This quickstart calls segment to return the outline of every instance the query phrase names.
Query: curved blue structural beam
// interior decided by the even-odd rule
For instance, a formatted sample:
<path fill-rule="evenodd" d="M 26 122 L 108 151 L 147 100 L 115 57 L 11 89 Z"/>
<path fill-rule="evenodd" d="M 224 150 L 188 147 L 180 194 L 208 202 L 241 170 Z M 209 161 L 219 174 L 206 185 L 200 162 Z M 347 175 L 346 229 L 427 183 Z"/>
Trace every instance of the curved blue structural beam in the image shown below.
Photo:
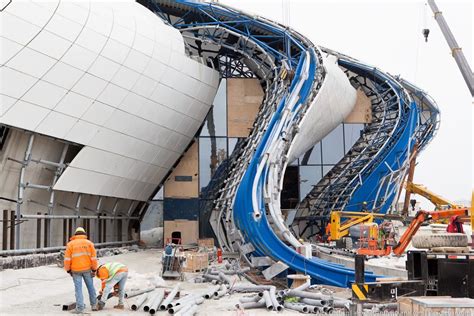
<path fill-rule="evenodd" d="M 349 210 L 363 201 L 372 201 L 370 206 L 385 214 L 393 204 L 399 187 L 407 168 L 410 154 L 415 142 L 424 147 L 434 135 L 438 120 L 438 113 L 435 103 L 423 92 L 411 84 L 349 57 L 315 46 L 306 38 L 283 25 L 233 9 L 217 3 L 204 3 L 184 0 L 172 1 L 163 0 L 151 1 L 139 1 L 180 31 L 188 42 L 188 50 L 202 58 L 206 58 L 209 64 L 223 71 L 221 58 L 225 57 L 236 65 L 243 65 L 241 71 L 242 77 L 250 71 L 259 79 L 266 95 L 250 136 L 229 162 L 232 171 L 220 190 L 222 195 L 216 200 L 215 210 L 217 227 L 216 234 L 221 246 L 230 250 L 241 249 L 250 244 L 252 248 L 242 253 L 245 258 L 253 256 L 267 256 L 276 261 L 281 261 L 291 268 L 309 275 L 316 282 L 345 287 L 354 281 L 354 270 L 316 258 L 305 258 L 295 250 L 295 238 L 282 228 L 285 241 L 276 233 L 272 199 L 279 201 L 279 187 L 268 183 L 283 178 L 291 146 L 295 141 L 299 125 L 312 107 L 317 106 L 314 101 L 325 81 L 327 70 L 323 63 L 322 52 L 337 57 L 339 66 L 346 71 L 348 77 L 359 78 L 370 81 L 371 89 L 382 101 L 381 113 L 385 113 L 377 126 L 368 127 L 364 132 L 368 135 L 386 129 L 377 140 L 373 140 L 370 146 L 377 149 L 374 155 L 345 163 L 350 167 L 334 169 L 334 178 L 342 179 L 338 185 L 338 190 L 324 190 L 331 187 L 322 187 L 319 203 L 335 202 L 342 209 Z M 376 276 L 368 271 L 365 276 L 366 281 L 375 281 Z M 271 158 L 276 152 L 281 157 L 277 164 Z M 348 176 L 348 170 L 357 170 L 357 176 Z M 211 49 L 202 49 L 208 43 L 212 43 Z M 273 226 L 268 221 L 268 216 L 273 216 Z M 275 174 L 275 164 L 281 168 Z M 391 109 L 385 111 L 384 104 Z M 337 191 L 339 195 L 329 195 Z"/>

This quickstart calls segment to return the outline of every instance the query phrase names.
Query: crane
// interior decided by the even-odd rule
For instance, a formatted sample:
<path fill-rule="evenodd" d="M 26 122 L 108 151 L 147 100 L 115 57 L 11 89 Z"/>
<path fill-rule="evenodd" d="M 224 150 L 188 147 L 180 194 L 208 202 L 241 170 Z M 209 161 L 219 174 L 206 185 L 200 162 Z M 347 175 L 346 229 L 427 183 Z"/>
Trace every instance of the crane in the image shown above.
<path fill-rule="evenodd" d="M 473 78 L 473 74 L 471 69 L 465 57 L 461 47 L 458 44 L 447 23 L 442 13 L 439 9 L 434 0 L 427 0 L 428 4 L 433 12 L 435 20 L 436 20 L 451 50 L 453 58 L 454 58 L 463 77 L 469 89 L 472 97 L 474 95 Z M 425 30 L 422 31 L 425 36 L 425 41 L 427 37 Z"/>
<path fill-rule="evenodd" d="M 456 209 L 464 208 L 465 206 L 457 204 L 431 191 L 427 188 L 421 184 L 417 184 L 407 181 L 405 185 L 405 188 L 407 192 L 420 195 L 424 197 L 428 200 L 435 205 L 436 210 L 440 210 L 445 208 Z"/>

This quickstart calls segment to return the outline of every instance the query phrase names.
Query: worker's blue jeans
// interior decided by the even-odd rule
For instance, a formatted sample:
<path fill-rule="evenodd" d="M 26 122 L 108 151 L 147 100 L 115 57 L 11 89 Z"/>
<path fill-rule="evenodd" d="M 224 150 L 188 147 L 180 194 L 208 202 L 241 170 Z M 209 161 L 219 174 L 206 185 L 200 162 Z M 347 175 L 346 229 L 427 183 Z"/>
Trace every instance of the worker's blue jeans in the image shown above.
<path fill-rule="evenodd" d="M 119 304 L 123 305 L 124 303 L 125 291 L 125 285 L 127 280 L 128 274 L 128 272 L 120 272 L 118 273 L 117 273 L 107 282 L 106 283 L 101 299 L 99 303 L 101 305 L 105 305 L 105 301 L 106 301 L 109 294 L 112 291 L 115 284 L 118 284 L 119 290 Z"/>
<path fill-rule="evenodd" d="M 76 310 L 83 311 L 85 308 L 84 300 L 82 290 L 82 279 L 85 282 L 88 292 L 91 306 L 94 306 L 97 302 L 96 294 L 90 270 L 85 272 L 72 272 L 72 275 L 75 288 L 76 306 Z"/>

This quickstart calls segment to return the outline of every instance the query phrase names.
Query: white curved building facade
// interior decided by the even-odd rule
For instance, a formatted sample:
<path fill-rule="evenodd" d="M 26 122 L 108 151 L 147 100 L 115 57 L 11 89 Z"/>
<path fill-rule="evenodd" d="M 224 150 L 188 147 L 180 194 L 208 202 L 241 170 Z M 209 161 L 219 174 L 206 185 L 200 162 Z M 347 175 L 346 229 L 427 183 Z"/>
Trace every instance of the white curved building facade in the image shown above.
<path fill-rule="evenodd" d="M 219 75 L 217 71 L 187 56 L 183 39 L 178 31 L 167 25 L 149 10 L 134 1 L 115 2 L 57 1 L 15 1 L 6 5 L 0 14 L 0 97 L 0 124 L 16 131 L 26 131 L 78 146 L 77 153 L 52 183 L 53 191 L 75 193 L 136 201 L 148 200 L 192 140 L 210 108 L 218 87 Z M 13 199 L 18 182 L 12 187 L 3 186 L 2 197 Z M 4 168 L 9 162 L 7 155 L 0 158 Z"/>

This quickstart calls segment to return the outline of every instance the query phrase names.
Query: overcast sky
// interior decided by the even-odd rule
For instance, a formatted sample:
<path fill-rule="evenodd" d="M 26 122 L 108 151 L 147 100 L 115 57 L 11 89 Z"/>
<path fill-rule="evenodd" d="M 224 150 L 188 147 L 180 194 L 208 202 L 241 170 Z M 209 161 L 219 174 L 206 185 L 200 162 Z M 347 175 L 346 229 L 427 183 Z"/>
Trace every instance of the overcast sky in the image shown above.
<path fill-rule="evenodd" d="M 418 159 L 414 182 L 426 185 L 433 191 L 452 200 L 471 200 L 473 172 L 473 117 L 471 96 L 429 7 L 422 1 L 359 1 L 271 0 L 222 0 L 219 2 L 281 22 L 289 22 L 290 26 L 306 36 L 315 43 L 344 53 L 394 74 L 399 74 L 428 92 L 437 102 L 441 111 L 441 125 L 437 135 Z M 437 3 L 472 68 L 472 21 L 473 7 L 471 1 L 444 1 L 438 0 Z M 425 44 L 421 31 L 425 26 L 430 29 L 429 41 Z M 431 203 L 423 201 L 421 206 L 431 209 Z"/>

